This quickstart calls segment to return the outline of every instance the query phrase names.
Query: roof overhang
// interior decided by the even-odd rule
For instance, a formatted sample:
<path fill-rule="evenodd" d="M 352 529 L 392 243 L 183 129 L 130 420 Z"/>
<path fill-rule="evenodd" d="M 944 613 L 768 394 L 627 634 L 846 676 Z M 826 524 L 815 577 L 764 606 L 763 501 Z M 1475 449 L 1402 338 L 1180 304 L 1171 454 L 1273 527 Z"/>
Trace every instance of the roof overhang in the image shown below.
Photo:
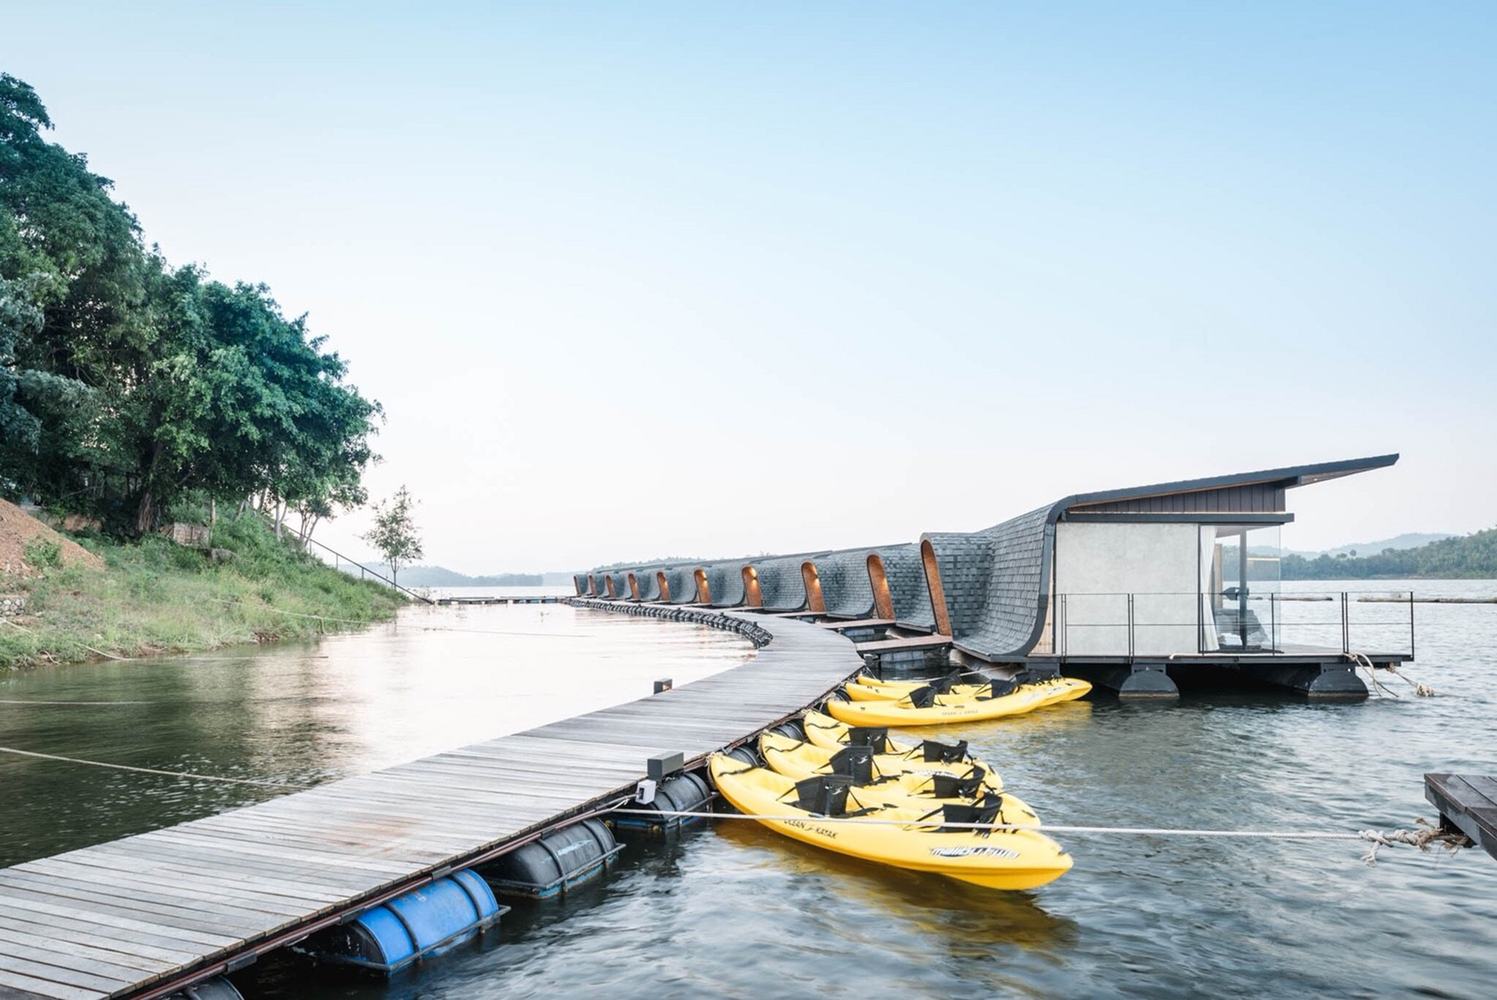
<path fill-rule="evenodd" d="M 1056 505 L 1065 513 L 1085 513 L 1076 509 L 1087 506 L 1252 486 L 1265 486 L 1288 489 L 1325 481 L 1393 465 L 1400 456 L 1396 454 L 1283 468 L 1076 495 L 1067 498 Z"/>

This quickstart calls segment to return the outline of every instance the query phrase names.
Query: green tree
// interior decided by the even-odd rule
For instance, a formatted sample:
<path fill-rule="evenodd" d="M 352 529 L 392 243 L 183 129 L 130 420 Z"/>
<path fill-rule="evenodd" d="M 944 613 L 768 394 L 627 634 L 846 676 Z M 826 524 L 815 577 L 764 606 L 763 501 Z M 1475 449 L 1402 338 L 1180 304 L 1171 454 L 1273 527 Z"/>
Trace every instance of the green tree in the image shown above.
<path fill-rule="evenodd" d="M 374 509 L 374 525 L 362 538 L 376 547 L 390 566 L 392 581 L 398 582 L 399 565 L 424 556 L 422 545 L 412 516 L 415 502 L 403 484 L 390 501 L 377 503 Z"/>
<path fill-rule="evenodd" d="M 118 529 L 141 533 L 153 529 L 163 509 L 185 499 L 232 502 L 255 496 L 274 508 L 277 529 L 288 506 L 303 512 L 303 527 L 367 499 L 359 481 L 375 457 L 370 444 L 383 410 L 347 382 L 347 363 L 307 330 L 306 318 L 287 319 L 264 285 L 215 283 L 198 267 L 173 268 L 154 250 L 145 250 L 135 216 L 110 197 L 111 183 L 88 169 L 87 161 L 42 137 L 53 126 L 37 94 L 22 81 L 0 73 L 0 490 L 77 507 L 88 505 Z"/>

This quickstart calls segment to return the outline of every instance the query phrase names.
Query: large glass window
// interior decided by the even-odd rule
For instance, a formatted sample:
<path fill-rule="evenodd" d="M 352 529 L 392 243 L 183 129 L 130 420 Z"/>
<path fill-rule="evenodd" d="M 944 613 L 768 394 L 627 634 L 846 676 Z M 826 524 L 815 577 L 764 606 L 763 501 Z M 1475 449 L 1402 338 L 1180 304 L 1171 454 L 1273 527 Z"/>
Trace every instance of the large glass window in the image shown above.
<path fill-rule="evenodd" d="M 1273 651 L 1279 649 L 1280 525 L 1204 525 L 1201 532 L 1202 649 L 1206 651 L 1235 651 L 1254 652 Z"/>

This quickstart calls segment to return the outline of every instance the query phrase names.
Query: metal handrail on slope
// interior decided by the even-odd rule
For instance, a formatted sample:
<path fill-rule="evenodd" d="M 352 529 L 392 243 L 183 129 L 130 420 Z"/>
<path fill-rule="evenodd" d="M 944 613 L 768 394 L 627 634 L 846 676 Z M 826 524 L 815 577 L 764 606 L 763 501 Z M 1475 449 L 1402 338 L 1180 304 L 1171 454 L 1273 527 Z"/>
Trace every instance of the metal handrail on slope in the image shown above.
<path fill-rule="evenodd" d="M 326 552 L 335 555 L 335 569 L 342 570 L 341 561 L 360 568 L 360 579 L 367 579 L 366 574 L 415 599 L 434 606 L 437 602 L 429 597 L 411 590 L 399 584 L 392 579 L 382 574 L 314 539 L 283 521 L 280 529 L 290 532 L 300 540 L 303 545 L 314 545 Z"/>

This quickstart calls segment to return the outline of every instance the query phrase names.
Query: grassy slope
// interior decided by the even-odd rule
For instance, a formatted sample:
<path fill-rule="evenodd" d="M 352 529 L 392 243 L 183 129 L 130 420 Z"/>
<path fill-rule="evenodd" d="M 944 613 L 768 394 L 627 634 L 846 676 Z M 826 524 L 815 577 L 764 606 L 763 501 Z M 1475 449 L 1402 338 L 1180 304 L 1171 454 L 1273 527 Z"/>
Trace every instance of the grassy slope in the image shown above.
<path fill-rule="evenodd" d="M 251 516 L 238 521 L 219 521 L 213 544 L 237 553 L 234 560 L 215 564 L 199 553 L 154 536 L 126 545 L 99 538 L 79 537 L 77 541 L 104 558 L 108 568 L 102 572 L 50 566 L 43 577 L 6 588 L 28 594 L 26 632 L 0 623 L 0 670 L 49 662 L 83 661 L 98 656 L 87 647 L 123 658 L 169 652 L 196 652 L 236 643 L 307 637 L 391 617 L 406 599 L 382 585 L 356 580 L 282 544 L 259 518 Z M 281 612 L 346 620 L 329 624 Z"/>

